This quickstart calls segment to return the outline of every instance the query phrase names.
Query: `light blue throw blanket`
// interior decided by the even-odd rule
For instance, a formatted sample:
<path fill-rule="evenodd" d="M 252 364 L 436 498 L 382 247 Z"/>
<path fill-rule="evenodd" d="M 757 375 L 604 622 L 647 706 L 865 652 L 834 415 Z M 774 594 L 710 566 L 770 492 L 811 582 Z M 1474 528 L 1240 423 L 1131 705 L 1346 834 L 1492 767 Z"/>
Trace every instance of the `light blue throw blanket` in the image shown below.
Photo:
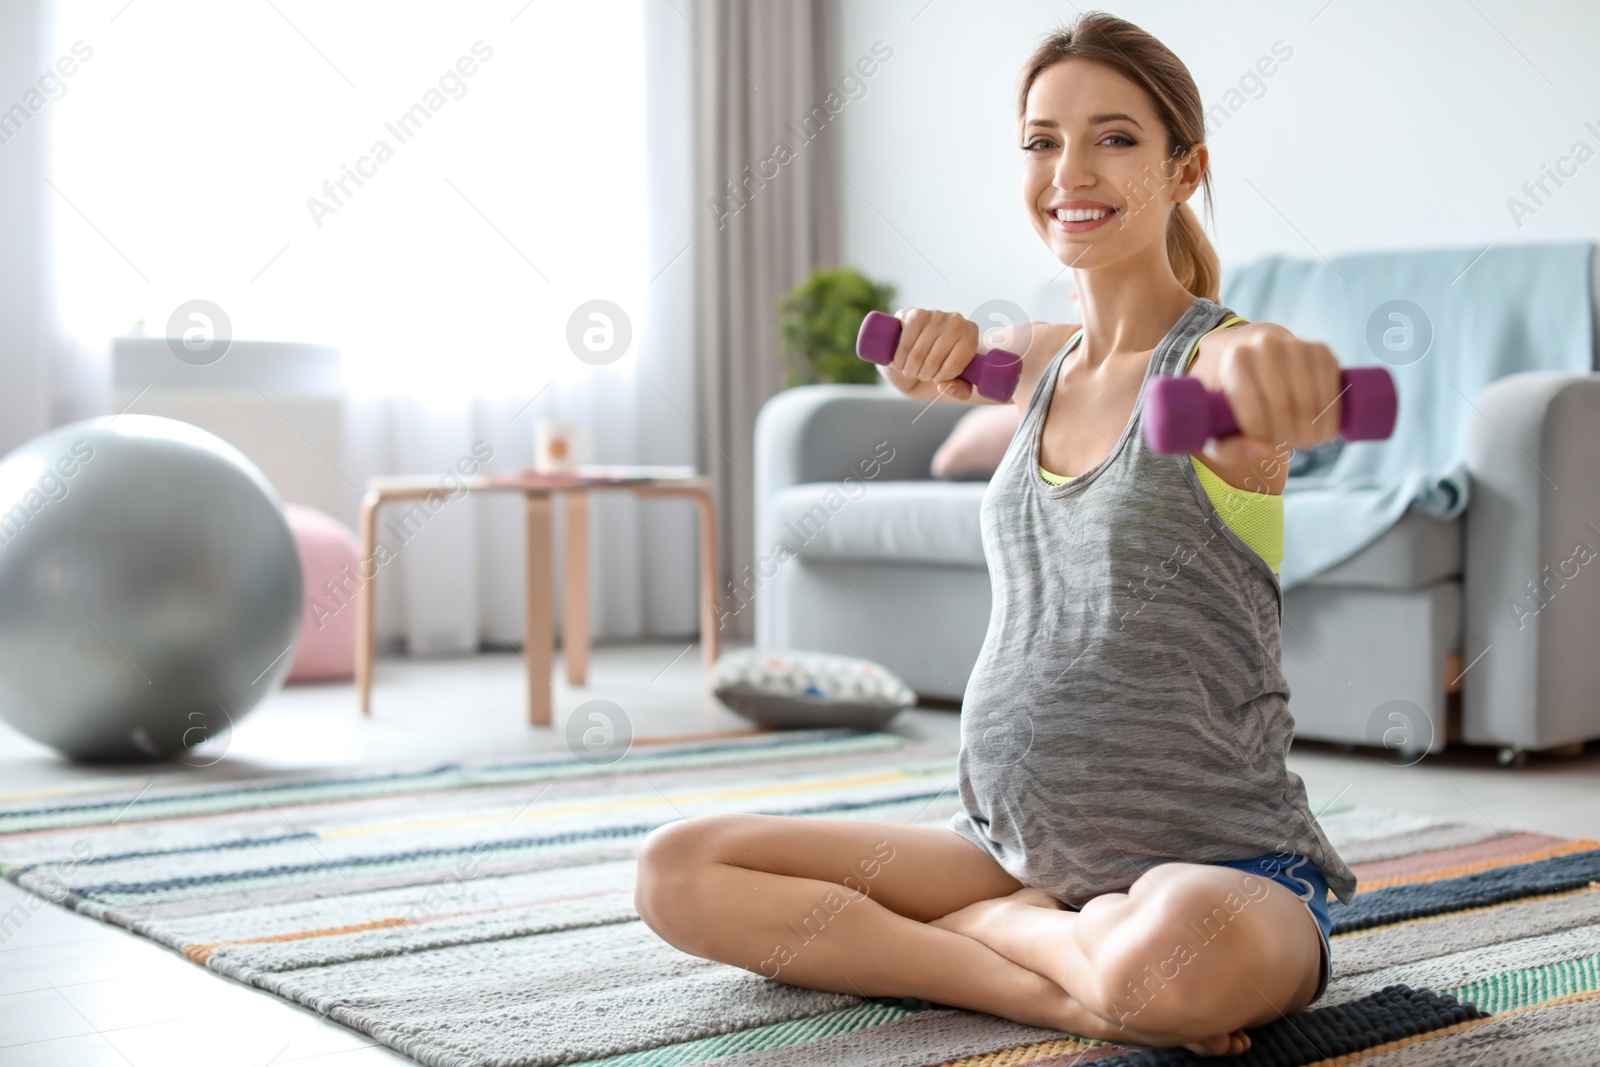
<path fill-rule="evenodd" d="M 1329 462 L 1290 476 L 1285 492 L 1285 553 L 1279 581 L 1285 590 L 1348 558 L 1378 538 L 1412 506 L 1439 519 L 1459 515 L 1467 505 L 1466 440 L 1478 396 L 1490 381 L 1524 370 L 1555 370 L 1584 373 L 1594 370 L 1592 242 L 1512 246 L 1431 250 L 1346 255 L 1329 262 L 1270 256 L 1224 272 L 1220 302 L 1250 320 L 1280 323 L 1302 338 L 1327 343 L 1342 366 L 1388 365 L 1396 385 L 1400 405 L 1394 435 L 1386 441 L 1346 443 Z"/>

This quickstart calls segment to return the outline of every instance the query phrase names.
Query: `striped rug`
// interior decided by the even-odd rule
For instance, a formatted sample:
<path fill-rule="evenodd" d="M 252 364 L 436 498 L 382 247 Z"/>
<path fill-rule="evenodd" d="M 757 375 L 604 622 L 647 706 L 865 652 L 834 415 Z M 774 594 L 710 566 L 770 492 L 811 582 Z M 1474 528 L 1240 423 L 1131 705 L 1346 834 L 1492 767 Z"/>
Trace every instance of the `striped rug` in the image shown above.
<path fill-rule="evenodd" d="M 349 774 L 317 774 L 106 793 L 75 789 L 0 798 L 0 874 L 47 899 L 165 944 L 198 964 L 318 1011 L 430 1066 L 584 1064 L 590 1067 L 788 1067 L 797 1063 L 838 1067 L 990 1067 L 1196 1063 L 1190 1053 L 1104 1044 L 969 1013 L 807 991 L 675 952 L 639 923 L 631 902 L 636 846 L 649 829 L 677 818 L 731 810 L 822 815 L 941 825 L 955 809 L 952 754 L 891 735 L 820 731 L 637 747 L 617 764 L 596 767 L 561 755 Z M 1315 1009 L 1260 1029 L 1240 1064 L 1600 1064 L 1600 845 L 1343 804 L 1322 811 L 1322 825 L 1362 882 L 1353 907 L 1333 903 L 1335 981 Z"/>

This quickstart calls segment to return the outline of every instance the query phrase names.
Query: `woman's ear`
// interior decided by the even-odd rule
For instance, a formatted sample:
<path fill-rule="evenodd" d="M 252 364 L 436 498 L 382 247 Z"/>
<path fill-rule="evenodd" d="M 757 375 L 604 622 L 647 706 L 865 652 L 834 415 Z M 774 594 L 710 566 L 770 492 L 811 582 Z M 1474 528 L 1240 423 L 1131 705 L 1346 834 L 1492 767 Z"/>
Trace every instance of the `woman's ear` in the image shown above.
<path fill-rule="evenodd" d="M 1186 156 L 1182 158 L 1176 175 L 1177 183 L 1173 198 L 1176 203 L 1186 202 L 1198 189 L 1208 167 L 1209 155 L 1206 145 L 1202 143 L 1191 147 Z"/>

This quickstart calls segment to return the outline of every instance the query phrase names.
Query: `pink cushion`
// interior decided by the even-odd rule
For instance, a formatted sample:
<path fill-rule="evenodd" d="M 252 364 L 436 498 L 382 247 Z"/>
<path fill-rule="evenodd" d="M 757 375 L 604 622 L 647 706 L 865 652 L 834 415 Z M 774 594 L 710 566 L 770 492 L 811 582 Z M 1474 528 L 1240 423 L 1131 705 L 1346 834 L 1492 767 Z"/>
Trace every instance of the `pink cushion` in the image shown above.
<path fill-rule="evenodd" d="M 934 477 L 949 479 L 984 479 L 993 475 L 1022 420 L 1022 415 L 1015 403 L 976 406 L 960 419 L 932 459 L 931 472 Z"/>
<path fill-rule="evenodd" d="M 286 503 L 284 510 L 298 549 L 303 572 L 304 605 L 301 635 L 288 678 L 290 682 L 339 680 L 353 678 L 356 640 L 356 595 L 359 587 L 358 542 L 355 532 L 317 509 Z"/>

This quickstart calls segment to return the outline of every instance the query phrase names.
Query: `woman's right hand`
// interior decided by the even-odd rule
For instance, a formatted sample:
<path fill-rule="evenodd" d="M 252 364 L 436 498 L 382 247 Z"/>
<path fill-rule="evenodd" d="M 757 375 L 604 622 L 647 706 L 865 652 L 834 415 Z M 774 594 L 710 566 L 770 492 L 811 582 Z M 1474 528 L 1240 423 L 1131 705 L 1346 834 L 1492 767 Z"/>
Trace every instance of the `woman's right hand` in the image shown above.
<path fill-rule="evenodd" d="M 977 354 L 980 337 L 978 324 L 957 313 L 920 308 L 904 308 L 894 313 L 902 324 L 900 339 L 891 363 L 882 367 L 882 373 L 895 388 L 914 399 L 970 402 L 975 398 L 974 385 L 958 377 Z"/>

